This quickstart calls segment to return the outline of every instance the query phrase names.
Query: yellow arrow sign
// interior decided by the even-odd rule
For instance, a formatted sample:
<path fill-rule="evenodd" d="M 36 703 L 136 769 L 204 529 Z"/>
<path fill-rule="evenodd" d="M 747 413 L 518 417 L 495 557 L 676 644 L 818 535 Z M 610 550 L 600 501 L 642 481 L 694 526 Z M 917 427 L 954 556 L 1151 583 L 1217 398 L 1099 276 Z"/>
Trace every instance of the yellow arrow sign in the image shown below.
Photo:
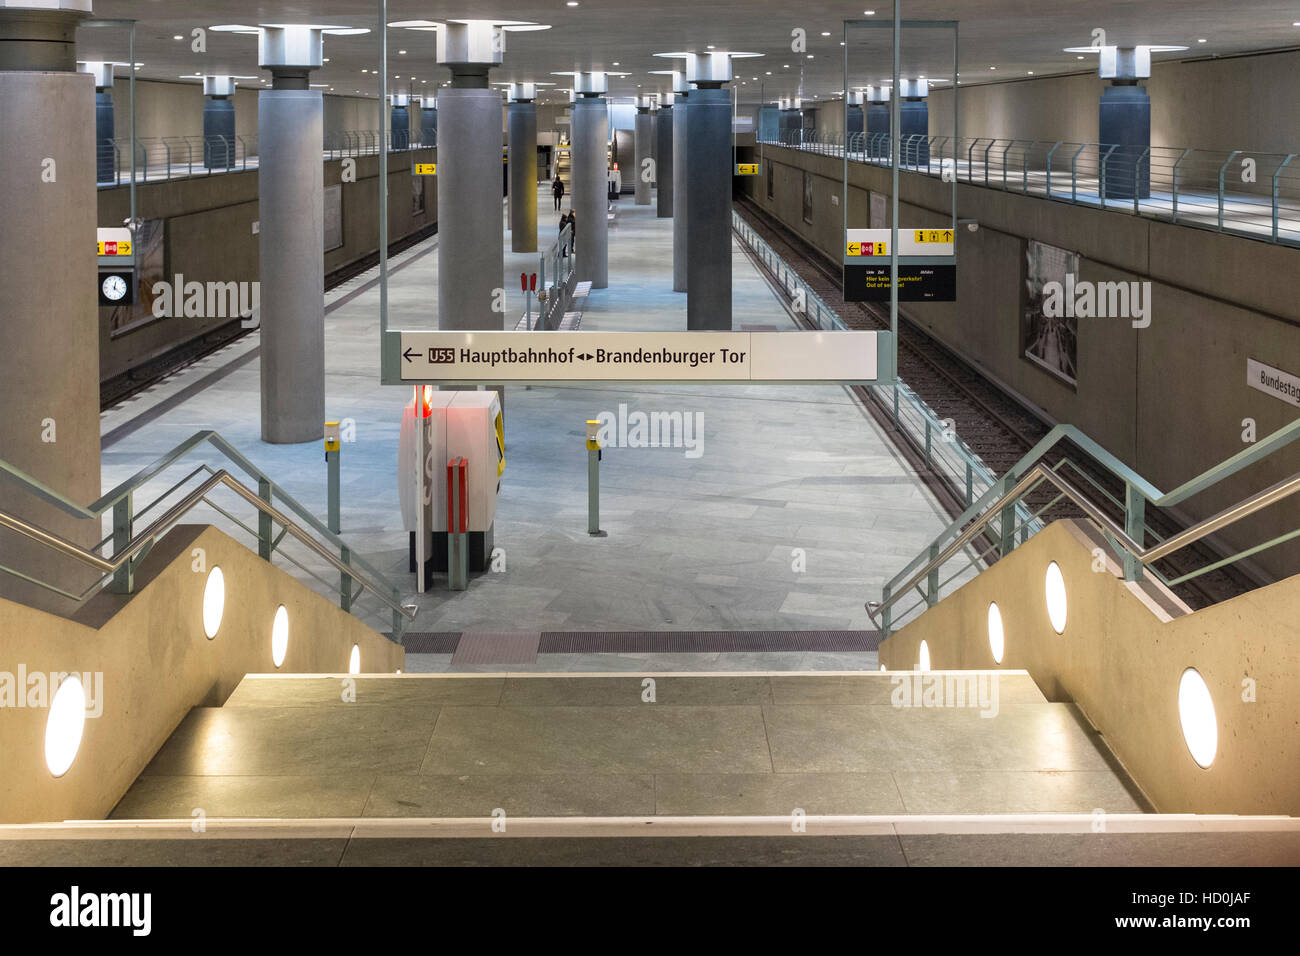
<path fill-rule="evenodd" d="M 914 235 L 916 244 L 931 243 L 952 243 L 954 239 L 954 235 L 952 229 L 928 229 L 926 230 L 915 230 Z"/>
<path fill-rule="evenodd" d="M 851 242 L 847 244 L 847 255 L 852 256 L 883 256 L 888 255 L 887 247 L 887 243 L 882 242 L 878 243 L 866 242 Z"/>
<path fill-rule="evenodd" d="M 413 175 L 432 176 L 436 175 L 436 163 L 418 163 L 414 164 Z"/>
<path fill-rule="evenodd" d="M 760 169 L 759 164 L 737 164 L 735 175 L 759 175 Z"/>
<path fill-rule="evenodd" d="M 107 242 L 101 241 L 97 243 L 97 254 L 101 256 L 127 256 L 131 255 L 132 250 L 130 241 L 109 241 Z"/>

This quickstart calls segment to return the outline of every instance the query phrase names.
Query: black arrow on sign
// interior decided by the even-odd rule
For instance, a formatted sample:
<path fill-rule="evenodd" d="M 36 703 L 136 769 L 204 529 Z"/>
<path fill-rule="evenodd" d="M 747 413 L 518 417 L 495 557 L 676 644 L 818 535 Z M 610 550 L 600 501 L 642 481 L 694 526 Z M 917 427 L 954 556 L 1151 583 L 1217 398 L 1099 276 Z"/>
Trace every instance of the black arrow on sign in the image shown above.
<path fill-rule="evenodd" d="M 413 362 L 413 357 L 419 354 L 418 352 L 414 352 L 410 347 L 403 353 L 403 356 L 408 363 Z"/>
<path fill-rule="evenodd" d="M 578 356 L 578 357 L 584 360 L 591 360 L 594 356 L 588 353 L 584 353 Z"/>

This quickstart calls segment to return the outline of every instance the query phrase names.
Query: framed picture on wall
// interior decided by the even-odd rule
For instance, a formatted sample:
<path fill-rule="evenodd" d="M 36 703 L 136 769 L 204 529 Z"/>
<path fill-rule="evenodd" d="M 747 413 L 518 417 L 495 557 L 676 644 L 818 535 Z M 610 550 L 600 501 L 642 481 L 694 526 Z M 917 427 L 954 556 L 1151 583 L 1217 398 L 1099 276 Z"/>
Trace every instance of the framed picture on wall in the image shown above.
<path fill-rule="evenodd" d="M 813 222 L 813 175 L 809 172 L 803 171 L 803 193 L 802 216 L 804 222 L 810 224 Z"/>
<path fill-rule="evenodd" d="M 413 216 L 419 216 L 424 214 L 426 210 L 425 189 L 425 184 L 424 177 L 411 175 L 412 196 L 411 211 Z"/>
<path fill-rule="evenodd" d="M 768 161 L 766 171 L 766 188 L 767 198 L 770 200 L 774 198 L 774 176 L 772 163 Z"/>
<path fill-rule="evenodd" d="M 342 214 L 342 188 L 341 183 L 324 188 L 324 209 L 323 213 L 324 231 L 324 251 L 328 252 L 344 245 Z"/>
<path fill-rule="evenodd" d="M 1079 254 L 1030 239 L 1026 248 L 1024 286 L 1025 290 L 1021 329 L 1023 358 L 1073 387 L 1077 381 L 1078 345 L 1078 317 L 1059 314 L 1062 310 L 1050 306 L 1050 301 L 1060 302 L 1060 289 L 1065 288 L 1067 275 L 1078 276 Z M 1050 296 L 1049 284 L 1055 284 L 1056 296 Z"/>
<path fill-rule="evenodd" d="M 872 191 L 870 195 L 870 214 L 869 227 L 873 229 L 889 228 L 886 195 Z"/>

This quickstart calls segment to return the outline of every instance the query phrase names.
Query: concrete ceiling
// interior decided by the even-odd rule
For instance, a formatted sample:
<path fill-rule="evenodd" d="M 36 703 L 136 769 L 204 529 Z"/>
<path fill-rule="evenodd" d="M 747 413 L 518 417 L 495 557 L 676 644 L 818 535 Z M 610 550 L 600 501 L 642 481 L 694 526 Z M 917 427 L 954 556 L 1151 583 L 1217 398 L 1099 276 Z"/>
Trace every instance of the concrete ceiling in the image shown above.
<path fill-rule="evenodd" d="M 736 83 L 742 103 L 796 94 L 808 100 L 826 99 L 843 86 L 843 21 L 847 18 L 888 21 L 893 7 L 880 0 L 833 2 L 662 0 L 644 4 L 621 0 L 582 0 L 573 8 L 563 0 L 463 0 L 459 2 L 390 0 L 387 21 L 476 17 L 551 23 L 551 30 L 509 34 L 503 67 L 493 72 L 493 81 L 554 81 L 563 87 L 565 78 L 550 75 L 553 71 L 595 69 L 626 71 L 631 75 L 610 80 L 610 94 L 620 96 L 667 90 L 666 78 L 649 74 L 675 63 L 652 56 L 663 51 L 725 49 L 764 53 L 762 58 L 736 61 Z M 904 0 L 904 19 L 960 20 L 960 71 L 963 85 L 1096 70 L 1094 55 L 1081 61 L 1061 48 L 1090 45 L 1096 28 L 1105 29 L 1108 44 L 1187 44 L 1187 53 L 1157 54 L 1154 60 L 1203 58 L 1300 47 L 1300 3 L 1272 0 L 948 0 Z M 338 94 L 376 96 L 378 63 L 378 3 L 371 0 L 305 0 L 273 2 L 250 0 L 95 0 L 96 17 L 137 19 L 137 77 L 171 80 L 200 72 L 268 76 L 257 69 L 255 37 L 208 32 L 206 53 L 191 52 L 190 31 L 219 24 L 307 22 L 370 27 L 370 35 L 325 38 L 326 65 L 312 77 Z M 447 79 L 447 71 L 435 63 L 433 33 L 389 29 L 389 90 L 429 92 Z M 869 29 L 850 34 L 850 86 L 879 82 L 890 73 L 891 30 Z M 903 32 L 905 72 L 939 77 L 952 74 L 951 40 L 933 30 Z M 105 29 L 81 29 L 78 58 L 127 60 L 125 34 Z M 806 30 L 807 52 L 791 52 L 793 29 Z"/>

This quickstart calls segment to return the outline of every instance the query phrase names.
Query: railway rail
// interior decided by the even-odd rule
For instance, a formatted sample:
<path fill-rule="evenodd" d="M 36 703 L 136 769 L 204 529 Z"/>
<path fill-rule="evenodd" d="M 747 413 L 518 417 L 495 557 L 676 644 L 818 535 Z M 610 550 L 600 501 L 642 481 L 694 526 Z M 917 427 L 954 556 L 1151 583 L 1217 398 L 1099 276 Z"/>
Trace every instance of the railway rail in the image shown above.
<path fill-rule="evenodd" d="M 988 376 L 909 319 L 900 308 L 897 375 L 941 418 L 951 420 L 958 435 L 998 476 L 1005 474 L 1056 424 L 994 382 Z M 823 253 L 787 229 L 746 198 L 735 201 L 736 211 L 839 316 L 850 329 L 889 329 L 888 308 L 843 300 L 840 270 Z M 867 389 L 855 386 L 854 393 L 884 427 L 954 519 L 966 508 L 962 492 L 944 475 L 927 469 L 919 449 L 900 431 Z M 1171 588 L 1193 611 L 1257 588 L 1262 582 L 1229 565 Z M 1048 453 L 1044 460 L 1049 467 L 1067 457 L 1098 485 L 1122 501 L 1124 492 L 1108 471 L 1094 465 L 1083 450 L 1072 445 Z M 1166 578 L 1173 579 L 1224 557 L 1207 544 L 1198 544 L 1159 562 L 1156 567 Z M 1044 508 L 1043 521 L 1082 517 L 1082 513 L 1068 503 L 1053 503 L 1045 490 L 1040 498 L 1029 497 L 1032 509 Z M 1184 529 L 1184 522 L 1149 505 L 1145 519 L 1150 530 L 1163 539 Z M 1122 525 L 1120 510 L 1105 502 L 1107 512 Z M 757 266 L 777 288 L 781 286 L 760 262 Z M 989 548 L 989 560 L 995 560 L 996 550 Z M 806 321 L 806 317 L 795 314 L 796 321 Z"/>

